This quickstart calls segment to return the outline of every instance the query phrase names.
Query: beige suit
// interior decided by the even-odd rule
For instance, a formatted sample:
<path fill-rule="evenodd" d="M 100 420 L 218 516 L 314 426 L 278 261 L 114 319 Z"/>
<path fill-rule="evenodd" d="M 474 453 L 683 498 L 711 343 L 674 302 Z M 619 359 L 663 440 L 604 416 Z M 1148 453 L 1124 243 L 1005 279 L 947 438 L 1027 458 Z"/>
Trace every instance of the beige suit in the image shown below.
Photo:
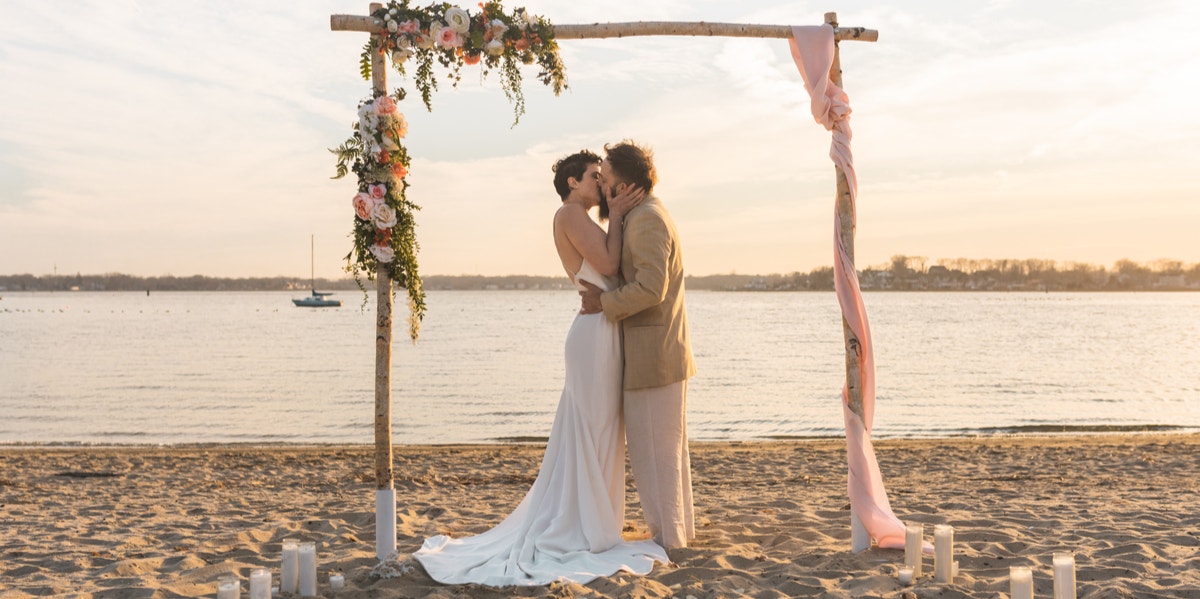
<path fill-rule="evenodd" d="M 605 317 L 621 323 L 624 353 L 624 412 L 630 461 L 646 521 L 654 540 L 666 548 L 684 547 L 695 535 L 686 421 L 686 382 L 695 371 L 684 304 L 684 279 L 682 255 L 674 223 L 659 199 L 651 196 L 625 216 L 621 268 L 622 286 L 600 295 Z"/>
<path fill-rule="evenodd" d="M 684 304 L 684 276 L 681 250 L 673 221 L 658 198 L 651 196 L 625 216 L 621 270 L 622 286 L 601 296 L 602 309 L 609 320 L 621 323 L 624 340 L 624 388 L 630 390 L 662 386 L 685 380 L 695 373 Z"/>

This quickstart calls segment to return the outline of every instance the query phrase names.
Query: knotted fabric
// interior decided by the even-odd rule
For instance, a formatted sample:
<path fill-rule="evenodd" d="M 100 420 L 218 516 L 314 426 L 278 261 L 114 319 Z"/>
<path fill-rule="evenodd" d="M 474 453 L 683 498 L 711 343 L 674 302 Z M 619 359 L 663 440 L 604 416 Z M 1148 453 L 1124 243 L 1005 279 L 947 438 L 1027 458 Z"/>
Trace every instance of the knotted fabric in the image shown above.
<path fill-rule="evenodd" d="M 877 545 L 884 548 L 905 548 L 905 527 L 891 510 L 870 438 L 875 398 L 874 359 L 868 319 L 853 261 L 839 234 L 842 224 L 835 204 L 834 234 L 835 250 L 834 273 L 835 289 L 844 319 L 858 341 L 857 347 L 862 395 L 862 418 L 849 408 L 849 387 L 843 387 L 842 403 L 846 432 L 848 463 L 848 490 L 853 510 Z M 820 26 L 794 27 L 790 43 L 791 51 L 811 99 L 811 109 L 814 120 L 832 133 L 830 157 L 846 176 L 851 206 L 850 219 L 856 219 L 857 181 L 850 144 L 852 136 L 849 121 L 851 110 L 847 94 L 831 80 L 830 73 L 835 55 L 834 28 L 828 24 Z"/>

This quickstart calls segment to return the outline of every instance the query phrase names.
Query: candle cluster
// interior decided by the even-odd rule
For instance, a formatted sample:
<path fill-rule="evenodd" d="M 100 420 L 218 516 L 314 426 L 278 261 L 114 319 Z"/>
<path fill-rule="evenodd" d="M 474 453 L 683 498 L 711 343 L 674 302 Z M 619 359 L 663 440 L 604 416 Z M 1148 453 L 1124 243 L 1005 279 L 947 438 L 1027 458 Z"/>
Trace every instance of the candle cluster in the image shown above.
<path fill-rule="evenodd" d="M 954 531 L 951 525 L 934 525 L 934 579 L 940 583 L 951 584 L 958 573 L 958 563 L 954 558 L 953 541 Z M 924 541 L 924 525 L 920 523 L 906 523 L 904 566 L 897 569 L 897 577 L 900 583 L 906 585 L 912 584 L 922 576 Z M 1053 599 L 1076 599 L 1076 587 L 1074 554 L 1059 552 L 1053 554 Z M 1010 571 L 1010 599 L 1033 599 L 1033 572 L 1029 566 L 1011 566 Z"/>
<path fill-rule="evenodd" d="M 287 537 L 281 544 L 280 583 L 277 593 L 297 595 L 301 597 L 317 597 L 317 559 L 316 544 L 312 542 L 301 542 L 297 539 Z M 271 599 L 273 594 L 271 571 L 257 567 L 250 572 L 250 599 Z M 241 599 L 241 583 L 236 575 L 225 575 L 218 579 L 217 599 Z M 329 578 L 330 590 L 338 590 L 344 588 L 345 580 L 344 575 L 330 573 Z"/>

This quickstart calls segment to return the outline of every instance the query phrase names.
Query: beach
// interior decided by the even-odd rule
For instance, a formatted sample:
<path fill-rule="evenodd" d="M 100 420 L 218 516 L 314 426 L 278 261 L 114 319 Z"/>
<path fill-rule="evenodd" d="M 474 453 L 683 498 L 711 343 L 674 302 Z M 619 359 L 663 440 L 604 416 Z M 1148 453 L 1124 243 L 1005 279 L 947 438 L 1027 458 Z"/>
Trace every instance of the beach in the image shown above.
<path fill-rule="evenodd" d="M 251 568 L 268 567 L 278 583 L 281 540 L 289 536 L 318 543 L 319 594 L 334 597 L 750 597 L 1007 597 L 1009 565 L 1033 566 L 1036 597 L 1051 597 L 1051 557 L 1058 550 L 1075 553 L 1079 597 L 1200 597 L 1200 434 L 1144 434 L 1081 436 L 1007 436 L 876 441 L 876 450 L 892 506 L 902 520 L 926 523 L 926 539 L 932 541 L 932 524 L 953 524 L 960 572 L 950 585 L 932 579 L 932 555 L 925 559 L 925 576 L 909 587 L 895 578 L 904 552 L 877 548 L 851 554 L 844 441 L 836 439 L 691 444 L 698 536 L 690 547 L 672 552 L 675 565 L 659 565 L 645 578 L 622 573 L 590 583 L 514 589 L 438 585 L 418 567 L 396 578 L 375 578 L 373 448 L 369 446 L 285 446 L 227 445 L 98 447 L 10 446 L 0 450 L 0 599 L 42 596 L 133 598 L 216 596 L 216 578 L 229 572 L 241 576 L 245 593 Z M 476 534 L 499 522 L 519 501 L 535 477 L 543 450 L 541 445 L 399 446 L 395 448 L 399 552 L 412 553 L 429 534 Z M 632 479 L 628 477 L 625 537 L 647 537 Z M 326 580 L 331 570 L 345 574 L 346 588 L 331 591 Z"/>

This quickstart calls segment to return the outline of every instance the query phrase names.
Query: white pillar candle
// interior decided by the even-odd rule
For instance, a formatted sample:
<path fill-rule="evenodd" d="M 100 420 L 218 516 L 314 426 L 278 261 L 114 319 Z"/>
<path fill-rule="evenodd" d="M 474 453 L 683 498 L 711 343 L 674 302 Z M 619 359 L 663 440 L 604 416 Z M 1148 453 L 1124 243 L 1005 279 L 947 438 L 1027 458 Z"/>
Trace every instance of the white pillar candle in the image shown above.
<path fill-rule="evenodd" d="M 1012 566 L 1010 569 L 1010 591 L 1011 599 L 1033 599 L 1033 591 L 1032 570 L 1026 566 Z"/>
<path fill-rule="evenodd" d="M 911 569 L 914 578 L 919 578 L 922 574 L 923 556 L 924 540 L 923 542 L 924 527 L 924 523 L 906 523 L 905 551 L 905 566 Z"/>
<path fill-rule="evenodd" d="M 1074 556 L 1072 553 L 1061 552 L 1053 554 L 1054 599 L 1076 599 L 1075 565 Z"/>
<path fill-rule="evenodd" d="M 935 525 L 934 530 L 935 562 L 935 580 L 940 583 L 953 583 L 953 527 L 949 525 Z"/>
<path fill-rule="evenodd" d="M 250 599 L 271 599 L 271 574 L 269 570 L 259 568 L 251 571 L 250 578 Z"/>
<path fill-rule="evenodd" d="M 292 538 L 287 538 L 282 540 L 282 551 L 281 572 L 280 589 L 282 593 L 296 593 L 298 586 L 298 552 L 299 540 Z"/>
<path fill-rule="evenodd" d="M 317 579 L 316 564 L 317 560 L 316 555 L 316 548 L 314 542 L 304 542 L 299 545 L 298 553 L 299 559 L 299 594 L 303 597 L 311 597 L 316 596 L 316 585 Z"/>
<path fill-rule="evenodd" d="M 218 584 L 217 599 L 240 599 L 240 583 L 239 579 L 233 576 L 223 576 L 218 579 Z"/>
<path fill-rule="evenodd" d="M 341 589 L 344 587 L 344 576 L 340 574 L 331 574 L 329 578 L 330 588 L 334 590 Z"/>
<path fill-rule="evenodd" d="M 914 577 L 914 569 L 909 567 L 905 566 L 898 569 L 898 581 L 902 584 L 907 586 L 913 583 Z"/>

